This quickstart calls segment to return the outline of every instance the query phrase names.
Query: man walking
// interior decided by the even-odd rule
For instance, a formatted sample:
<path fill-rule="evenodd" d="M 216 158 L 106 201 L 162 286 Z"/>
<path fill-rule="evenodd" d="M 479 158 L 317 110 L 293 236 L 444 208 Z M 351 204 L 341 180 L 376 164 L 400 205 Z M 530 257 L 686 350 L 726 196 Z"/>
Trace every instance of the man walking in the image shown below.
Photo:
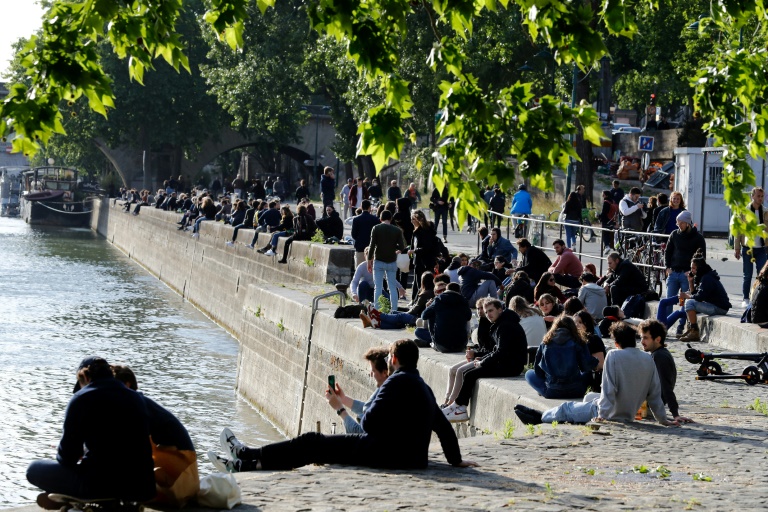
<path fill-rule="evenodd" d="M 369 246 L 371 239 L 371 234 L 373 227 L 380 223 L 378 218 L 370 213 L 371 204 L 369 200 L 363 200 L 361 204 L 362 212 L 359 216 L 355 216 L 352 220 L 351 235 L 354 241 L 355 252 L 355 261 L 356 267 L 365 260 L 364 249 Z"/>
<path fill-rule="evenodd" d="M 433 190 L 430 201 L 430 205 L 434 212 L 435 226 L 435 231 L 438 232 L 440 221 L 441 217 L 443 221 L 443 241 L 447 243 L 447 227 L 448 203 L 449 199 L 448 194 L 448 187 L 446 186 L 441 193 L 437 188 Z"/>
<path fill-rule="evenodd" d="M 386 275 L 390 298 L 390 306 L 392 311 L 396 311 L 398 302 L 397 279 L 397 255 L 406 250 L 406 245 L 402 230 L 398 227 L 391 224 L 392 214 L 389 210 L 383 210 L 380 217 L 381 223 L 374 226 L 370 235 L 370 243 L 368 257 L 368 270 L 373 272 L 374 282 L 374 304 L 378 304 L 379 297 L 383 295 L 383 282 Z"/>
<path fill-rule="evenodd" d="M 765 239 L 761 237 L 746 242 L 744 235 L 740 235 L 734 239 L 734 255 L 737 260 L 742 259 L 743 265 L 743 272 L 742 291 L 743 297 L 742 308 L 746 308 L 750 303 L 750 290 L 752 282 L 753 272 L 753 263 L 759 274 L 768 259 L 766 252 Z M 749 207 L 751 211 L 756 217 L 756 223 L 768 225 L 768 210 L 764 211 L 763 205 L 764 195 L 764 190 L 760 187 L 755 187 L 751 193 L 751 203 Z"/>
<path fill-rule="evenodd" d="M 323 204 L 323 216 L 326 217 L 326 208 L 329 206 L 333 206 L 335 195 L 335 178 L 334 169 L 328 166 L 324 168 L 324 173 L 321 177 L 321 193 Z"/>

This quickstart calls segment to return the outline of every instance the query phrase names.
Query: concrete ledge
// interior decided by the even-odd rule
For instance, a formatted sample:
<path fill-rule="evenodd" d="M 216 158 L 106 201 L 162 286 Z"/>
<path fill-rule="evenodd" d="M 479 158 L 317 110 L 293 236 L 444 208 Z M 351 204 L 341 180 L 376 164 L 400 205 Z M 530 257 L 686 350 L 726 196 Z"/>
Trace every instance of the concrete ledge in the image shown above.
<path fill-rule="evenodd" d="M 768 351 L 768 329 L 763 329 L 758 324 L 740 323 L 740 315 L 730 314 L 725 316 L 716 316 L 698 315 L 698 319 L 702 340 L 723 349 L 731 351 L 750 353 L 758 352 L 760 353 Z M 658 300 L 646 304 L 646 318 L 655 318 L 658 310 Z"/>

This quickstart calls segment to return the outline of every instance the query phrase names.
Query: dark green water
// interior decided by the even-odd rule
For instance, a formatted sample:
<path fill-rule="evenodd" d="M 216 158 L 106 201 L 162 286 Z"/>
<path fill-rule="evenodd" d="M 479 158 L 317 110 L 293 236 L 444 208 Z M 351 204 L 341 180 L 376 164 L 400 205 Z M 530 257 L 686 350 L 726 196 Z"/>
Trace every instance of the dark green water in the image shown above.
<path fill-rule="evenodd" d="M 218 433 L 227 425 L 252 445 L 283 438 L 280 434 L 234 393 L 238 344 L 231 336 L 93 232 L 85 229 L 32 228 L 19 219 L 0 218 L 0 429 L 0 508 L 31 504 L 39 491 L 28 484 L 24 476 L 28 463 L 35 458 L 54 458 L 65 410 L 75 381 L 74 373 L 81 358 L 97 354 L 112 363 L 129 365 L 136 373 L 141 391 L 174 413 L 185 424 L 198 451 L 201 476 L 214 470 L 204 457 L 206 450 L 218 447 Z"/>

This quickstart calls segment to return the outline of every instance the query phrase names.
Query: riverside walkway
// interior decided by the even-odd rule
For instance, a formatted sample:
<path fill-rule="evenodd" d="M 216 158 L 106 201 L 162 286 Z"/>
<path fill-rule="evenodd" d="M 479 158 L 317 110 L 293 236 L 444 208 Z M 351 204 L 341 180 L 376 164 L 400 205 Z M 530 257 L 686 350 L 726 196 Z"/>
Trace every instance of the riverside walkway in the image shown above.
<path fill-rule="evenodd" d="M 423 472 L 388 471 L 336 466 L 310 466 L 287 472 L 257 472 L 237 475 L 244 498 L 239 510 L 499 510 L 617 510 L 655 508 L 678 510 L 756 510 L 765 508 L 765 483 L 768 479 L 767 412 L 748 409 L 749 405 L 760 409 L 768 397 L 765 386 L 750 387 L 740 382 L 705 382 L 693 380 L 696 367 L 683 360 L 684 346 L 673 341 L 668 344 L 677 362 L 678 376 L 676 391 L 682 414 L 697 422 L 680 428 L 663 428 L 648 420 L 630 424 L 606 423 L 596 432 L 581 426 L 547 424 L 528 429 L 511 416 L 507 427 L 493 432 L 467 432 L 464 426 L 457 427 L 463 437 L 460 444 L 464 458 L 478 462 L 482 466 L 474 469 L 455 469 L 446 464 L 437 442 L 431 446 L 431 466 Z M 494 399 L 500 402 L 515 400 L 543 409 L 558 401 L 540 399 L 521 378 L 486 381 L 484 389 L 499 389 Z M 449 250 L 473 253 L 475 235 L 448 233 Z M 218 432 L 211 432 L 210 444 L 197 447 L 200 453 L 217 446 Z M 461 354 L 428 356 L 439 363 L 461 358 Z M 728 361 L 726 371 L 741 370 L 742 362 Z M 695 343 L 702 350 L 715 349 L 706 343 Z M 726 285 L 735 304 L 733 292 L 740 288 Z M 397 457 L 397 446 L 392 446 L 392 457 Z M 37 510 L 36 506 L 16 510 Z M 257 440 L 242 439 L 257 445 Z M 739 312 L 730 313 L 738 320 Z M 434 387 L 437 396 L 443 391 Z"/>

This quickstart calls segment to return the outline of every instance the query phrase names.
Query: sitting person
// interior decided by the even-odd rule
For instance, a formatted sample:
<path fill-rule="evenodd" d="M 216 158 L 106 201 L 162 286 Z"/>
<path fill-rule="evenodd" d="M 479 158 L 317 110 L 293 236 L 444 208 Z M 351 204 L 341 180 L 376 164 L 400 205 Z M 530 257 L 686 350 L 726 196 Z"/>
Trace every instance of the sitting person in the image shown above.
<path fill-rule="evenodd" d="M 445 269 L 444 273 L 450 277 L 451 282 L 459 283 L 458 270 L 463 266 L 461 262 L 461 258 L 458 254 L 457 256 L 453 257 L 447 268 Z"/>
<path fill-rule="evenodd" d="M 149 431 L 155 470 L 154 473 L 157 491 L 152 503 L 163 506 L 183 507 L 189 500 L 195 499 L 199 490 L 199 480 L 195 448 L 187 431 L 177 417 L 148 397 L 141 395 L 144 399 L 149 419 Z M 113 365 L 111 368 L 116 379 L 130 389 L 138 391 L 137 380 L 132 370 L 127 366 Z"/>
<path fill-rule="evenodd" d="M 530 277 L 533 282 L 538 282 L 543 273 L 547 272 L 552 263 L 549 257 L 540 249 L 534 246 L 525 238 L 521 238 L 517 240 L 517 245 L 522 258 L 516 270 L 526 272 Z"/>
<path fill-rule="evenodd" d="M 540 299 L 545 293 L 555 297 L 560 304 L 564 303 L 566 299 L 559 287 L 556 284 L 555 276 L 549 272 L 545 272 L 541 277 L 534 289 L 534 302 L 538 303 Z"/>
<path fill-rule="evenodd" d="M 461 294 L 453 291 L 448 291 L 446 286 L 444 291 L 442 291 L 441 283 L 435 283 L 435 297 L 422 314 L 421 318 L 428 322 L 428 327 L 419 326 L 414 333 L 417 339 L 432 346 L 436 350 L 440 352 L 459 352 L 464 351 L 468 340 L 467 324 L 472 315 L 469 305 Z"/>
<path fill-rule="evenodd" d="M 429 272 L 424 272 L 421 277 L 421 286 L 416 301 L 410 309 L 404 312 L 396 311 L 389 313 L 382 313 L 373 307 L 369 308 L 368 314 L 361 312 L 359 316 L 361 318 L 364 328 L 369 327 L 384 329 L 400 329 L 410 326 L 416 325 L 417 321 L 435 295 L 435 287 L 433 274 Z M 399 282 L 395 282 L 402 298 L 405 294 L 405 289 L 401 286 Z M 443 284 L 441 288 L 441 293 L 447 287 Z M 372 297 L 372 287 L 370 287 Z"/>
<path fill-rule="evenodd" d="M 243 219 L 240 224 L 235 224 L 234 229 L 231 240 L 226 242 L 226 246 L 234 246 L 236 240 L 238 235 L 239 230 L 243 229 L 247 229 L 249 230 L 254 228 L 254 218 L 257 211 L 255 201 L 250 201 L 250 206 L 245 212 Z M 240 203 L 245 204 L 244 201 Z"/>
<path fill-rule="evenodd" d="M 368 400 L 364 402 L 347 397 L 337 382 L 334 390 L 327 389 L 325 395 L 326 399 L 334 410 L 343 409 L 340 414 L 347 434 L 363 434 L 364 432 L 359 421 L 364 415 L 378 395 L 379 390 L 389 376 L 389 371 L 386 358 L 389 354 L 389 347 L 377 347 L 368 349 L 364 356 L 370 366 L 370 374 L 376 383 L 376 389 Z M 334 400 L 331 394 L 335 394 L 338 401 Z M 352 416 L 350 412 L 356 414 L 357 420 Z M 224 430 L 231 436 L 229 429 Z"/>
<path fill-rule="evenodd" d="M 576 313 L 585 309 L 583 303 L 576 297 L 570 297 L 563 305 L 563 313 L 568 316 L 572 316 Z"/>
<path fill-rule="evenodd" d="M 603 287 L 610 299 L 610 304 L 621 307 L 626 299 L 632 295 L 641 294 L 647 291 L 648 287 L 643 272 L 628 259 L 622 259 L 620 254 L 616 252 L 612 252 L 607 257 L 607 263 L 610 270 L 611 274 L 606 280 Z"/>
<path fill-rule="evenodd" d="M 199 238 L 199 230 L 200 224 L 204 221 L 214 221 L 218 211 L 211 198 L 207 196 L 203 198 L 200 210 L 201 215 L 197 217 L 194 224 L 192 238 Z"/>
<path fill-rule="evenodd" d="M 502 256 L 496 256 L 494 259 L 494 267 L 490 272 L 495 275 L 502 282 L 506 279 L 508 271 L 513 269 L 512 264 Z"/>
<path fill-rule="evenodd" d="M 597 365 L 597 359 L 591 356 L 586 341 L 584 333 L 578 329 L 572 317 L 562 315 L 555 320 L 552 327 L 542 340 L 535 357 L 534 369 L 527 371 L 525 375 L 526 381 L 542 396 L 546 398 L 569 398 L 582 397 L 591 381 L 592 371 Z"/>
<path fill-rule="evenodd" d="M 551 328 L 555 319 L 563 313 L 563 306 L 557 303 L 557 300 L 551 294 L 544 294 L 539 298 L 538 305 L 544 319 L 547 330 Z"/>
<path fill-rule="evenodd" d="M 525 271 L 518 271 L 513 274 L 510 282 L 504 290 L 504 299 L 508 308 L 512 299 L 517 296 L 524 298 L 529 303 L 534 303 L 534 290 L 531 284 L 529 277 Z"/>
<path fill-rule="evenodd" d="M 90 357 L 83 360 L 78 368 L 75 392 L 66 408 L 62 437 L 58 445 L 56 460 L 36 460 L 29 465 L 26 475 L 28 481 L 34 486 L 41 488 L 44 492 L 38 496 L 38 503 L 43 509 L 58 510 L 62 505 L 49 499 L 48 492 L 84 498 L 114 498 L 132 502 L 144 502 L 152 499 L 156 494 L 148 418 L 144 398 L 115 379 L 107 360 L 96 357 Z M 93 428 L 96 420 L 99 428 Z"/>
<path fill-rule="evenodd" d="M 625 316 L 623 310 L 618 306 L 608 306 L 603 309 L 603 318 L 598 325 L 598 329 L 603 338 L 610 337 L 610 329 L 613 324 L 625 320 Z"/>
<path fill-rule="evenodd" d="M 537 350 L 548 330 L 546 323 L 540 310 L 532 306 L 521 296 L 512 297 L 508 308 L 517 313 L 520 318 L 520 323 L 525 332 L 528 345 L 528 364 L 533 364 Z"/>
<path fill-rule="evenodd" d="M 306 205 L 300 204 L 297 209 L 297 214 L 293 219 L 293 233 L 285 240 L 283 250 L 282 258 L 277 262 L 283 264 L 287 264 L 287 256 L 293 241 L 306 241 L 311 240 L 317 230 L 316 222 L 311 218 L 307 212 Z"/>
<path fill-rule="evenodd" d="M 633 421 L 643 402 L 647 401 L 649 407 L 658 422 L 666 426 L 676 426 L 680 423 L 668 420 L 661 396 L 661 388 L 658 374 L 653 360 L 641 351 L 636 349 L 636 338 L 637 332 L 633 326 L 619 321 L 611 327 L 611 335 L 617 350 L 611 350 L 605 357 L 601 393 L 588 393 L 581 402 L 567 402 L 543 412 L 517 404 L 514 411 L 523 423 L 530 424 L 549 423 L 553 421 L 585 424 L 590 421 Z"/>
<path fill-rule="evenodd" d="M 450 368 L 445 400 L 441 407 L 444 408 L 453 403 L 457 397 L 463 384 L 465 372 L 475 367 L 474 363 L 475 359 L 483 357 L 491 352 L 495 345 L 494 341 L 490 334 L 490 330 L 492 325 L 485 315 L 484 304 L 490 298 L 482 298 L 477 300 L 476 307 L 478 318 L 478 327 L 475 332 L 478 342 L 466 348 L 465 361 L 464 359 Z"/>
<path fill-rule="evenodd" d="M 552 243 L 557 257 L 547 271 L 554 274 L 555 280 L 558 284 L 570 288 L 579 288 L 579 278 L 583 272 L 583 267 L 581 262 L 572 250 L 566 246 L 564 240 L 558 239 Z"/>
<path fill-rule="evenodd" d="M 233 436 L 226 436 L 222 447 L 228 457 L 221 457 L 212 451 L 207 454 L 218 471 L 231 472 L 265 470 L 288 470 L 310 464 L 339 464 L 394 469 L 425 469 L 428 464 L 428 452 L 432 432 L 436 432 L 449 464 L 458 467 L 478 466 L 473 462 L 463 460 L 455 433 L 437 405 L 432 391 L 420 376 L 417 369 L 418 347 L 410 340 L 397 340 L 390 348 L 389 355 L 391 374 L 382 385 L 378 394 L 361 418 L 362 434 L 352 434 L 327 436 L 316 432 L 308 432 L 290 440 L 266 445 L 260 448 L 250 448 L 241 443 Z M 330 393 L 329 401 L 339 414 L 343 413 L 343 405 L 336 394 Z M 391 456 L 394 445 L 398 448 L 398 456 Z M 403 436 L 405 430 L 410 434 Z"/>
<path fill-rule="evenodd" d="M 605 291 L 601 286 L 597 285 L 597 276 L 591 272 L 585 271 L 582 275 L 580 280 L 582 285 L 578 294 L 578 298 L 583 304 L 585 309 L 591 314 L 595 321 L 599 321 L 603 318 L 602 311 L 607 305 L 607 297 Z"/>
<path fill-rule="evenodd" d="M 488 255 L 492 260 L 498 257 L 502 258 L 507 262 L 517 261 L 518 251 L 510 241 L 502 236 L 501 229 L 497 227 L 491 229 L 490 239 L 487 250 Z"/>
<path fill-rule="evenodd" d="M 674 390 L 677 374 L 676 364 L 673 357 L 665 345 L 667 330 L 662 323 L 656 320 L 646 319 L 637 326 L 641 334 L 641 344 L 644 351 L 650 353 L 656 368 L 659 377 L 661 389 L 661 398 L 664 404 L 668 406 L 675 421 L 681 424 L 692 422 L 692 420 L 679 415 L 679 407 Z"/>
<path fill-rule="evenodd" d="M 691 262 L 691 269 L 688 275 L 689 289 L 694 291 L 693 295 L 689 292 L 681 292 L 681 296 L 686 299 L 683 308 L 687 317 L 689 327 L 678 340 L 684 342 L 701 341 L 699 326 L 697 322 L 697 313 L 709 315 L 726 315 L 731 306 L 728 295 L 721 282 L 718 273 L 707 264 L 701 252 L 697 252 Z M 680 312 L 673 313 L 667 320 L 668 325 L 674 324 L 674 319 L 669 319 Z"/>
<path fill-rule="evenodd" d="M 603 365 L 606 353 L 607 352 L 601 336 L 597 334 L 597 331 L 593 317 L 585 310 L 581 310 L 572 316 L 577 327 L 583 334 L 587 341 L 587 346 L 591 356 L 597 360 L 597 364 L 591 373 L 591 379 L 589 386 L 593 392 L 600 392 L 601 386 Z"/>
<path fill-rule="evenodd" d="M 276 254 L 278 243 L 280 237 L 287 237 L 291 235 L 293 231 L 293 220 L 294 216 L 288 205 L 280 207 L 281 218 L 279 224 L 273 228 L 269 228 L 272 235 L 269 243 L 263 247 L 257 250 L 257 252 L 270 256 L 275 256 Z"/>
<path fill-rule="evenodd" d="M 459 281 L 461 288 L 461 294 L 469 304 L 475 304 L 479 298 L 486 297 L 490 297 L 494 298 L 498 297 L 498 290 L 502 285 L 502 280 L 490 272 L 480 271 L 481 261 L 477 259 L 473 259 L 468 266 L 461 267 L 458 271 Z"/>
<path fill-rule="evenodd" d="M 335 238 L 339 240 L 343 239 L 344 226 L 339 214 L 334 208 L 335 207 L 329 205 L 325 207 L 326 217 L 323 218 L 316 221 L 317 227 L 322 231 L 324 238 L 328 239 L 331 238 Z"/>
<path fill-rule="evenodd" d="M 755 324 L 759 324 L 762 327 L 768 327 L 768 263 L 765 264 L 758 274 L 752 289 L 750 296 L 750 301 L 751 307 L 748 314 L 748 321 Z"/>
<path fill-rule="evenodd" d="M 474 391 L 475 383 L 481 378 L 517 376 L 521 374 L 527 361 L 527 343 L 525 333 L 520 324 L 520 320 L 517 314 L 510 310 L 504 310 L 502 302 L 497 299 L 487 299 L 483 304 L 486 317 L 492 324 L 490 333 L 494 343 L 494 348 L 489 354 L 474 360 L 474 367 L 464 372 L 463 381 L 460 391 L 454 403 L 442 409 L 449 421 L 454 422 L 468 420 L 467 407 Z"/>

